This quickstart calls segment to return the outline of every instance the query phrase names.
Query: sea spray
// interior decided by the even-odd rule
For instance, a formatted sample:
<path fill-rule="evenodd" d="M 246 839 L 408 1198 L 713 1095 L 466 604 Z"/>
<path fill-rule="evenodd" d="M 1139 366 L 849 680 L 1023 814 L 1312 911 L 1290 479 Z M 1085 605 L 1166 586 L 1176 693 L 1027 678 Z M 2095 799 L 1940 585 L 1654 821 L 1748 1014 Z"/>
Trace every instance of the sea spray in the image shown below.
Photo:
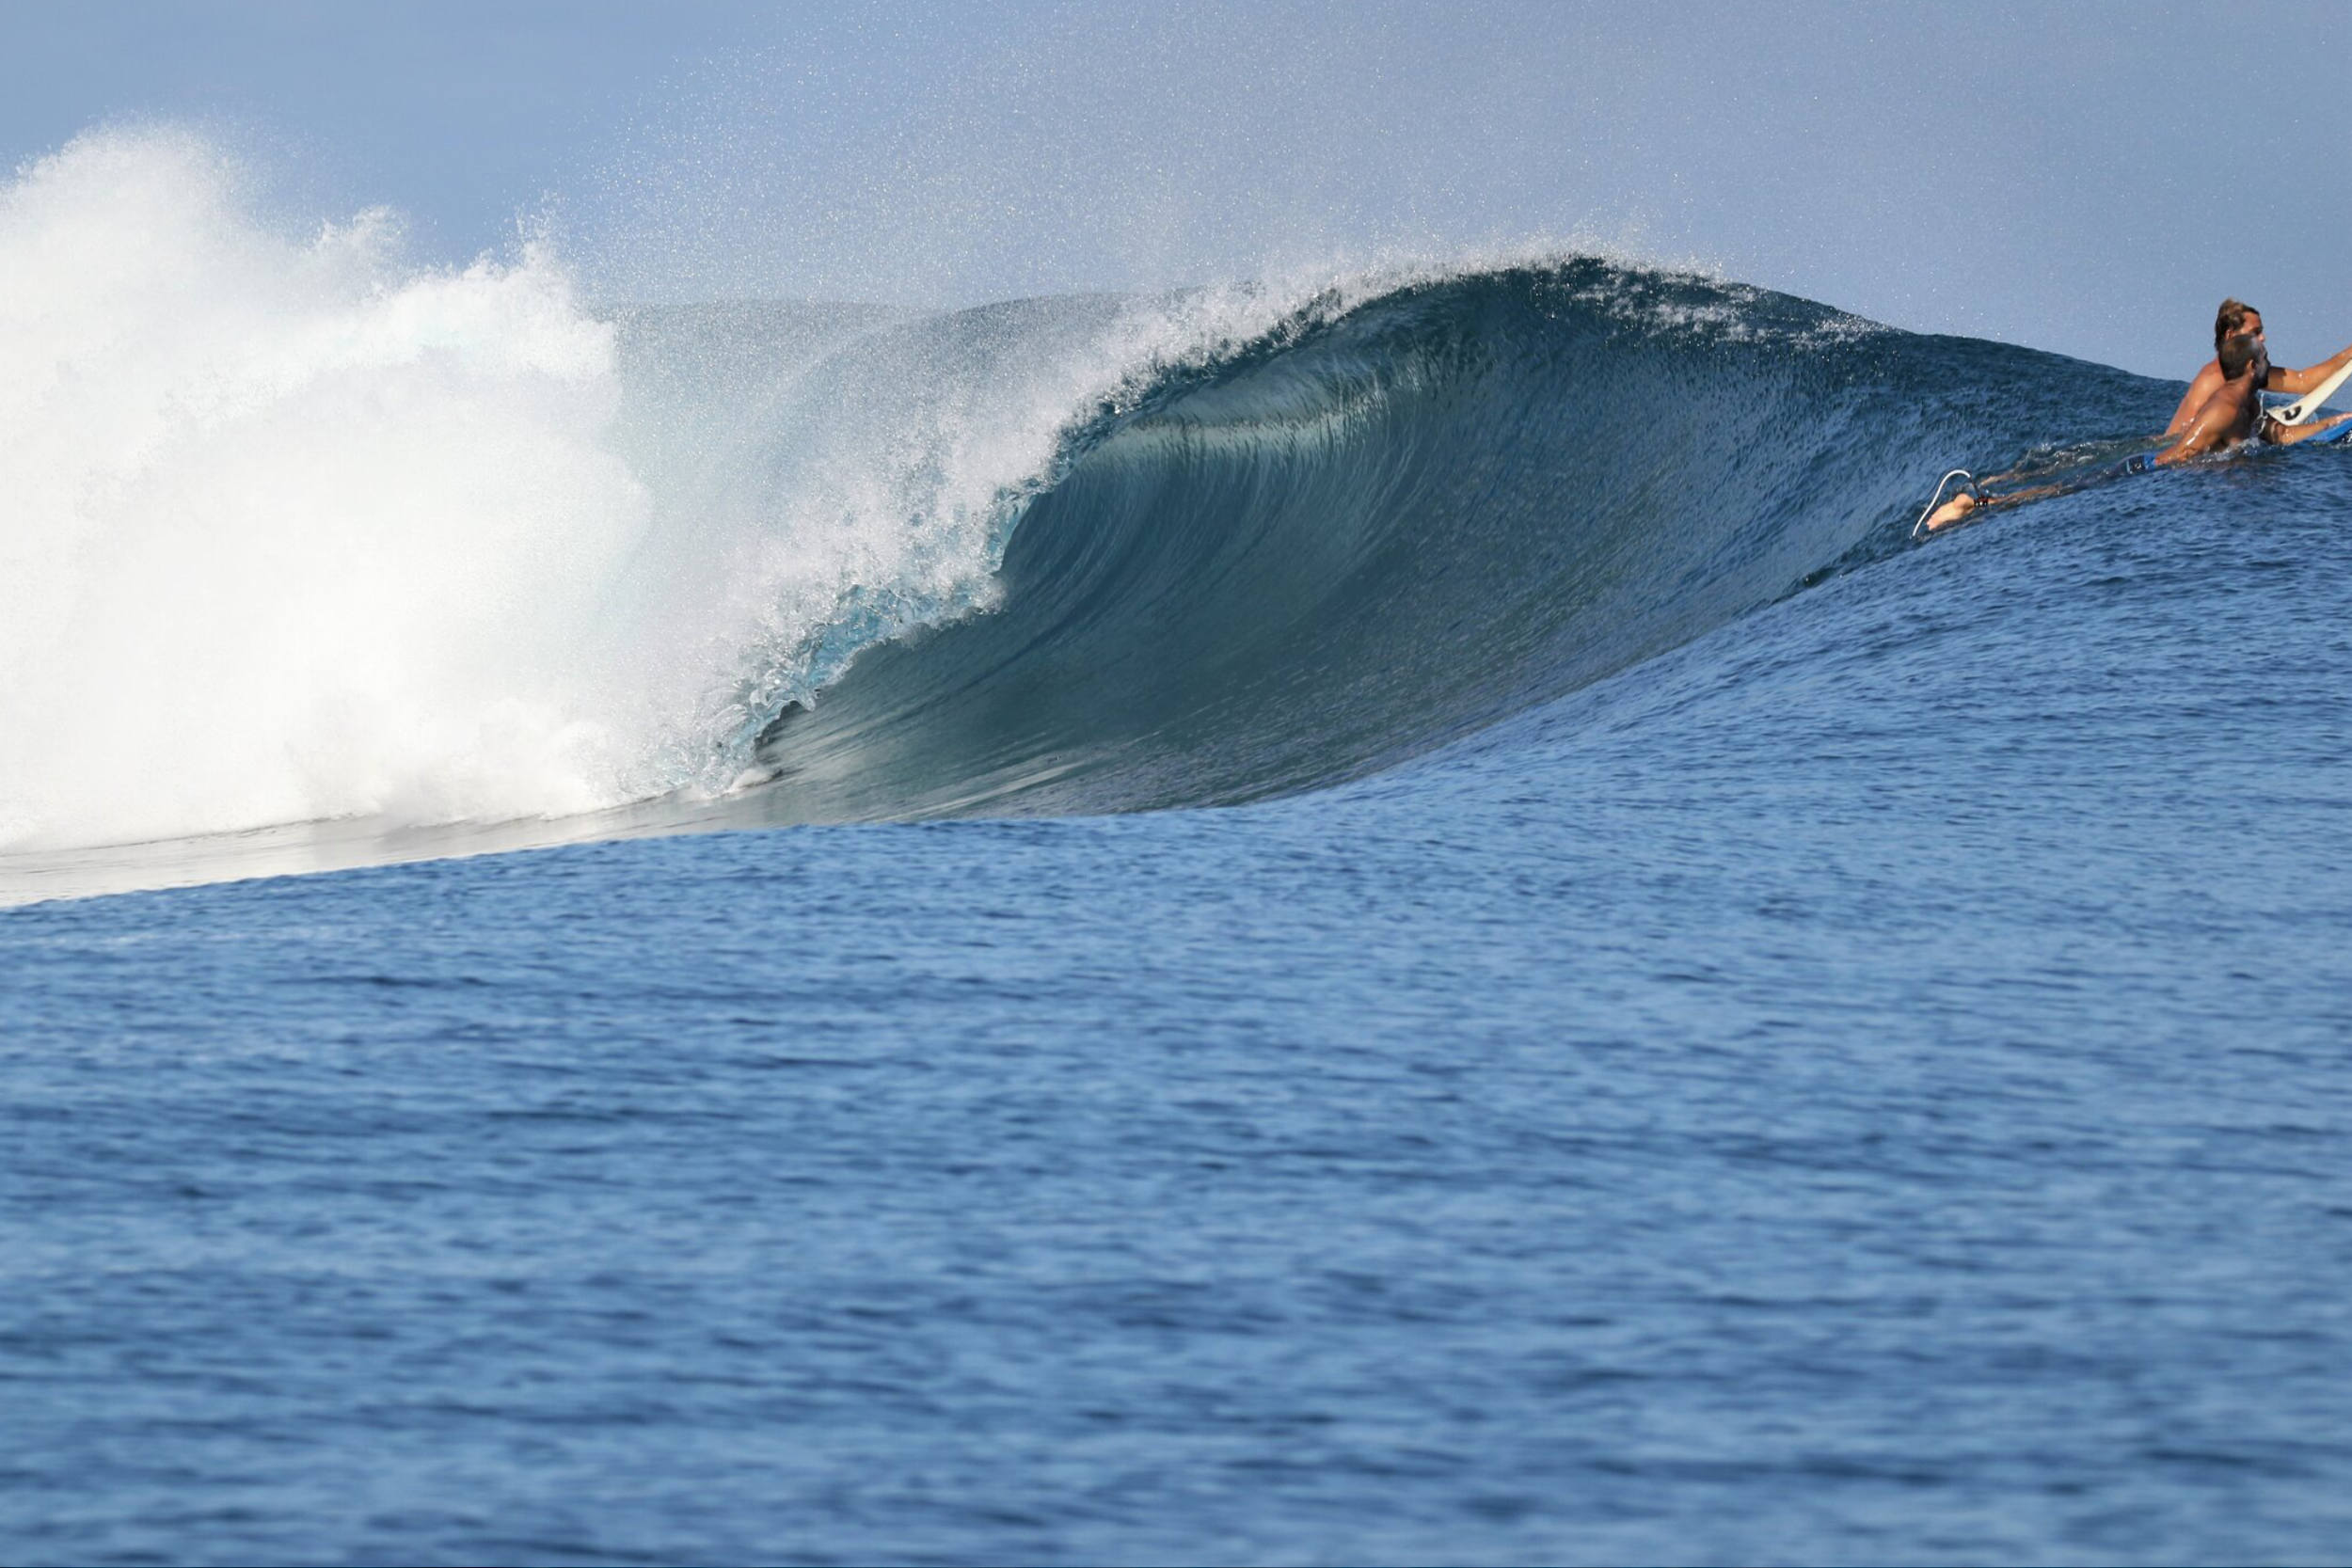
<path fill-rule="evenodd" d="M 534 251 L 453 272 L 403 267 L 391 218 L 373 213 L 295 243 L 255 220 L 235 166 L 199 140 L 170 132 L 93 134 L 23 171 L 0 200 L 0 843 L 14 847 L 152 839 L 338 816 L 386 814 L 419 819 L 589 808 L 632 787 L 619 707 L 591 656 L 598 600 L 644 534 L 650 499 L 605 442 L 618 402 L 612 327 L 582 313 L 558 266 Z"/>

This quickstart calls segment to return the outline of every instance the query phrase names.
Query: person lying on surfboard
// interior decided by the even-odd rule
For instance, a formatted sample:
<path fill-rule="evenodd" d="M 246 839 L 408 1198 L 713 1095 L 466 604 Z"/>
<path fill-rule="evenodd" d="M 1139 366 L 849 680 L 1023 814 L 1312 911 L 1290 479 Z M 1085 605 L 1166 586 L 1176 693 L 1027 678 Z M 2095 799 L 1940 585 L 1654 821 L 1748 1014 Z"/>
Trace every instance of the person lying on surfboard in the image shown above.
<path fill-rule="evenodd" d="M 2197 417 L 2224 380 L 2218 352 L 2227 339 L 2241 333 L 2251 335 L 2266 348 L 2266 337 L 2259 309 L 2233 298 L 2223 301 L 2217 311 L 2215 325 L 2216 358 L 2198 371 L 2164 434 L 2177 435 Z M 2300 370 L 2271 367 L 2263 389 L 2301 395 L 2312 391 L 2352 363 L 2352 345 L 2322 363 Z"/>
<path fill-rule="evenodd" d="M 2140 454 L 2089 478 L 2106 478 L 2181 463 L 2256 438 L 2266 444 L 2292 444 L 2336 434 L 2352 421 L 2352 413 L 2296 423 L 2272 416 L 2262 408 L 2261 394 L 2276 374 L 2260 336 L 2242 331 L 2227 339 L 2217 356 L 2215 388 L 2183 425 L 2177 442 L 2161 451 Z M 1996 495 L 1984 495 L 1974 483 L 1947 501 L 1932 504 L 1915 528 L 1914 534 L 1936 531 L 1982 510 L 2063 493 L 2082 486 L 2084 479 Z"/>

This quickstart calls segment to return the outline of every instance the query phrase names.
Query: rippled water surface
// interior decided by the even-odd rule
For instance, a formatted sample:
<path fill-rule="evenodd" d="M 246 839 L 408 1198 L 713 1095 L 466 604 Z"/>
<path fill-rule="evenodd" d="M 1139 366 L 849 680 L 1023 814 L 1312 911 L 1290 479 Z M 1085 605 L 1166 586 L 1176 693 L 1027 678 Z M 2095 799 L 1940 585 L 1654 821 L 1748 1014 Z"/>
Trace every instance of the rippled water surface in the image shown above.
<path fill-rule="evenodd" d="M 1288 800 L 1131 816 L 790 828 L 597 845 L 1 911 L 0 1555 L 11 1560 L 2333 1560 L 2352 1538 L 2352 900 L 2345 781 L 2352 467 L 2334 451 L 2264 457 L 2092 489 L 1871 560 L 1423 759 Z"/>

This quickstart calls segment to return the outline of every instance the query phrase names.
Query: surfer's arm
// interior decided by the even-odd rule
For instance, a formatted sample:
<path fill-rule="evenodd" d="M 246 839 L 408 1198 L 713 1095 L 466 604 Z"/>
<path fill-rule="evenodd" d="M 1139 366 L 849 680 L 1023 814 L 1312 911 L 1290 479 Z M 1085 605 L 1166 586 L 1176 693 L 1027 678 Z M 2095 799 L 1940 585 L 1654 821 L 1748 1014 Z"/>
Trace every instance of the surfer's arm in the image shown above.
<path fill-rule="evenodd" d="M 2211 398 L 2172 446 L 2155 454 L 2153 460 L 2156 466 L 2169 466 L 2208 453 L 2228 443 L 2232 432 L 2236 426 L 2240 411 L 2234 400 L 2224 397 Z"/>
<path fill-rule="evenodd" d="M 2352 420 L 2352 413 L 2344 413 L 2322 419 L 2316 419 L 2298 425 L 2281 425 L 2275 421 L 2266 422 L 2264 431 L 2264 439 L 2272 444 L 2286 445 L 2314 438 Z"/>
<path fill-rule="evenodd" d="M 2178 434 L 2190 424 L 2220 384 L 2217 362 L 2210 361 L 2192 379 L 2176 411 L 2165 428 L 2164 435 Z"/>
<path fill-rule="evenodd" d="M 2300 371 L 2276 367 L 2272 369 L 2265 384 L 2267 389 L 2296 394 L 2307 392 L 2318 387 L 2337 371 L 2352 363 L 2352 344 L 2327 360 Z"/>

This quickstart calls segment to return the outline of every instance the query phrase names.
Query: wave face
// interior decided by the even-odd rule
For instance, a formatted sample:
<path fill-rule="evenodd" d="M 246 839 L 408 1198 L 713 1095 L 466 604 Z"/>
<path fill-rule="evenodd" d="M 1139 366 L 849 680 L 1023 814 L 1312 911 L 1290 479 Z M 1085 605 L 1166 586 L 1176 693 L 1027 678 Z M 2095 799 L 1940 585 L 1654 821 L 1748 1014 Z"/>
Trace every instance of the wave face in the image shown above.
<path fill-rule="evenodd" d="M 592 309 L 541 248 L 451 273 L 408 265 L 383 214 L 290 240 L 255 216 L 233 166 L 191 137 L 97 135 L 19 174 L 0 212 L 0 851 L 19 855 L 328 822 L 380 835 L 431 824 L 552 823 L 525 840 L 746 823 L 1195 807 L 1307 789 L 1374 771 L 1698 635 L 1852 557 L 1893 548 L 1943 466 L 2013 456 L 2049 430 L 2126 437 L 2162 419 L 2151 383 L 2028 350 L 1896 333 L 1785 295 L 1586 257 L 1536 256 L 1133 298 L 1054 297 L 938 315 L 846 305 Z"/>
<path fill-rule="evenodd" d="M 1693 638 L 1842 562 L 1900 547 L 1923 492 L 1947 462 L 2024 451 L 2033 433 L 2086 426 L 2129 436 L 2154 404 L 2139 378 L 2023 349 L 1892 332 L 1788 296 L 1584 258 L 1417 282 L 1332 313 L 1311 309 L 1223 363 L 1165 377 L 1130 411 L 1075 436 L 1059 479 L 1029 502 L 1004 553 L 994 610 L 867 650 L 812 706 L 788 708 L 761 736 L 760 760 L 774 781 L 734 809 L 737 819 L 776 821 L 936 814 L 1103 812 L 1218 804 L 1316 787 L 1376 770 Z"/>

